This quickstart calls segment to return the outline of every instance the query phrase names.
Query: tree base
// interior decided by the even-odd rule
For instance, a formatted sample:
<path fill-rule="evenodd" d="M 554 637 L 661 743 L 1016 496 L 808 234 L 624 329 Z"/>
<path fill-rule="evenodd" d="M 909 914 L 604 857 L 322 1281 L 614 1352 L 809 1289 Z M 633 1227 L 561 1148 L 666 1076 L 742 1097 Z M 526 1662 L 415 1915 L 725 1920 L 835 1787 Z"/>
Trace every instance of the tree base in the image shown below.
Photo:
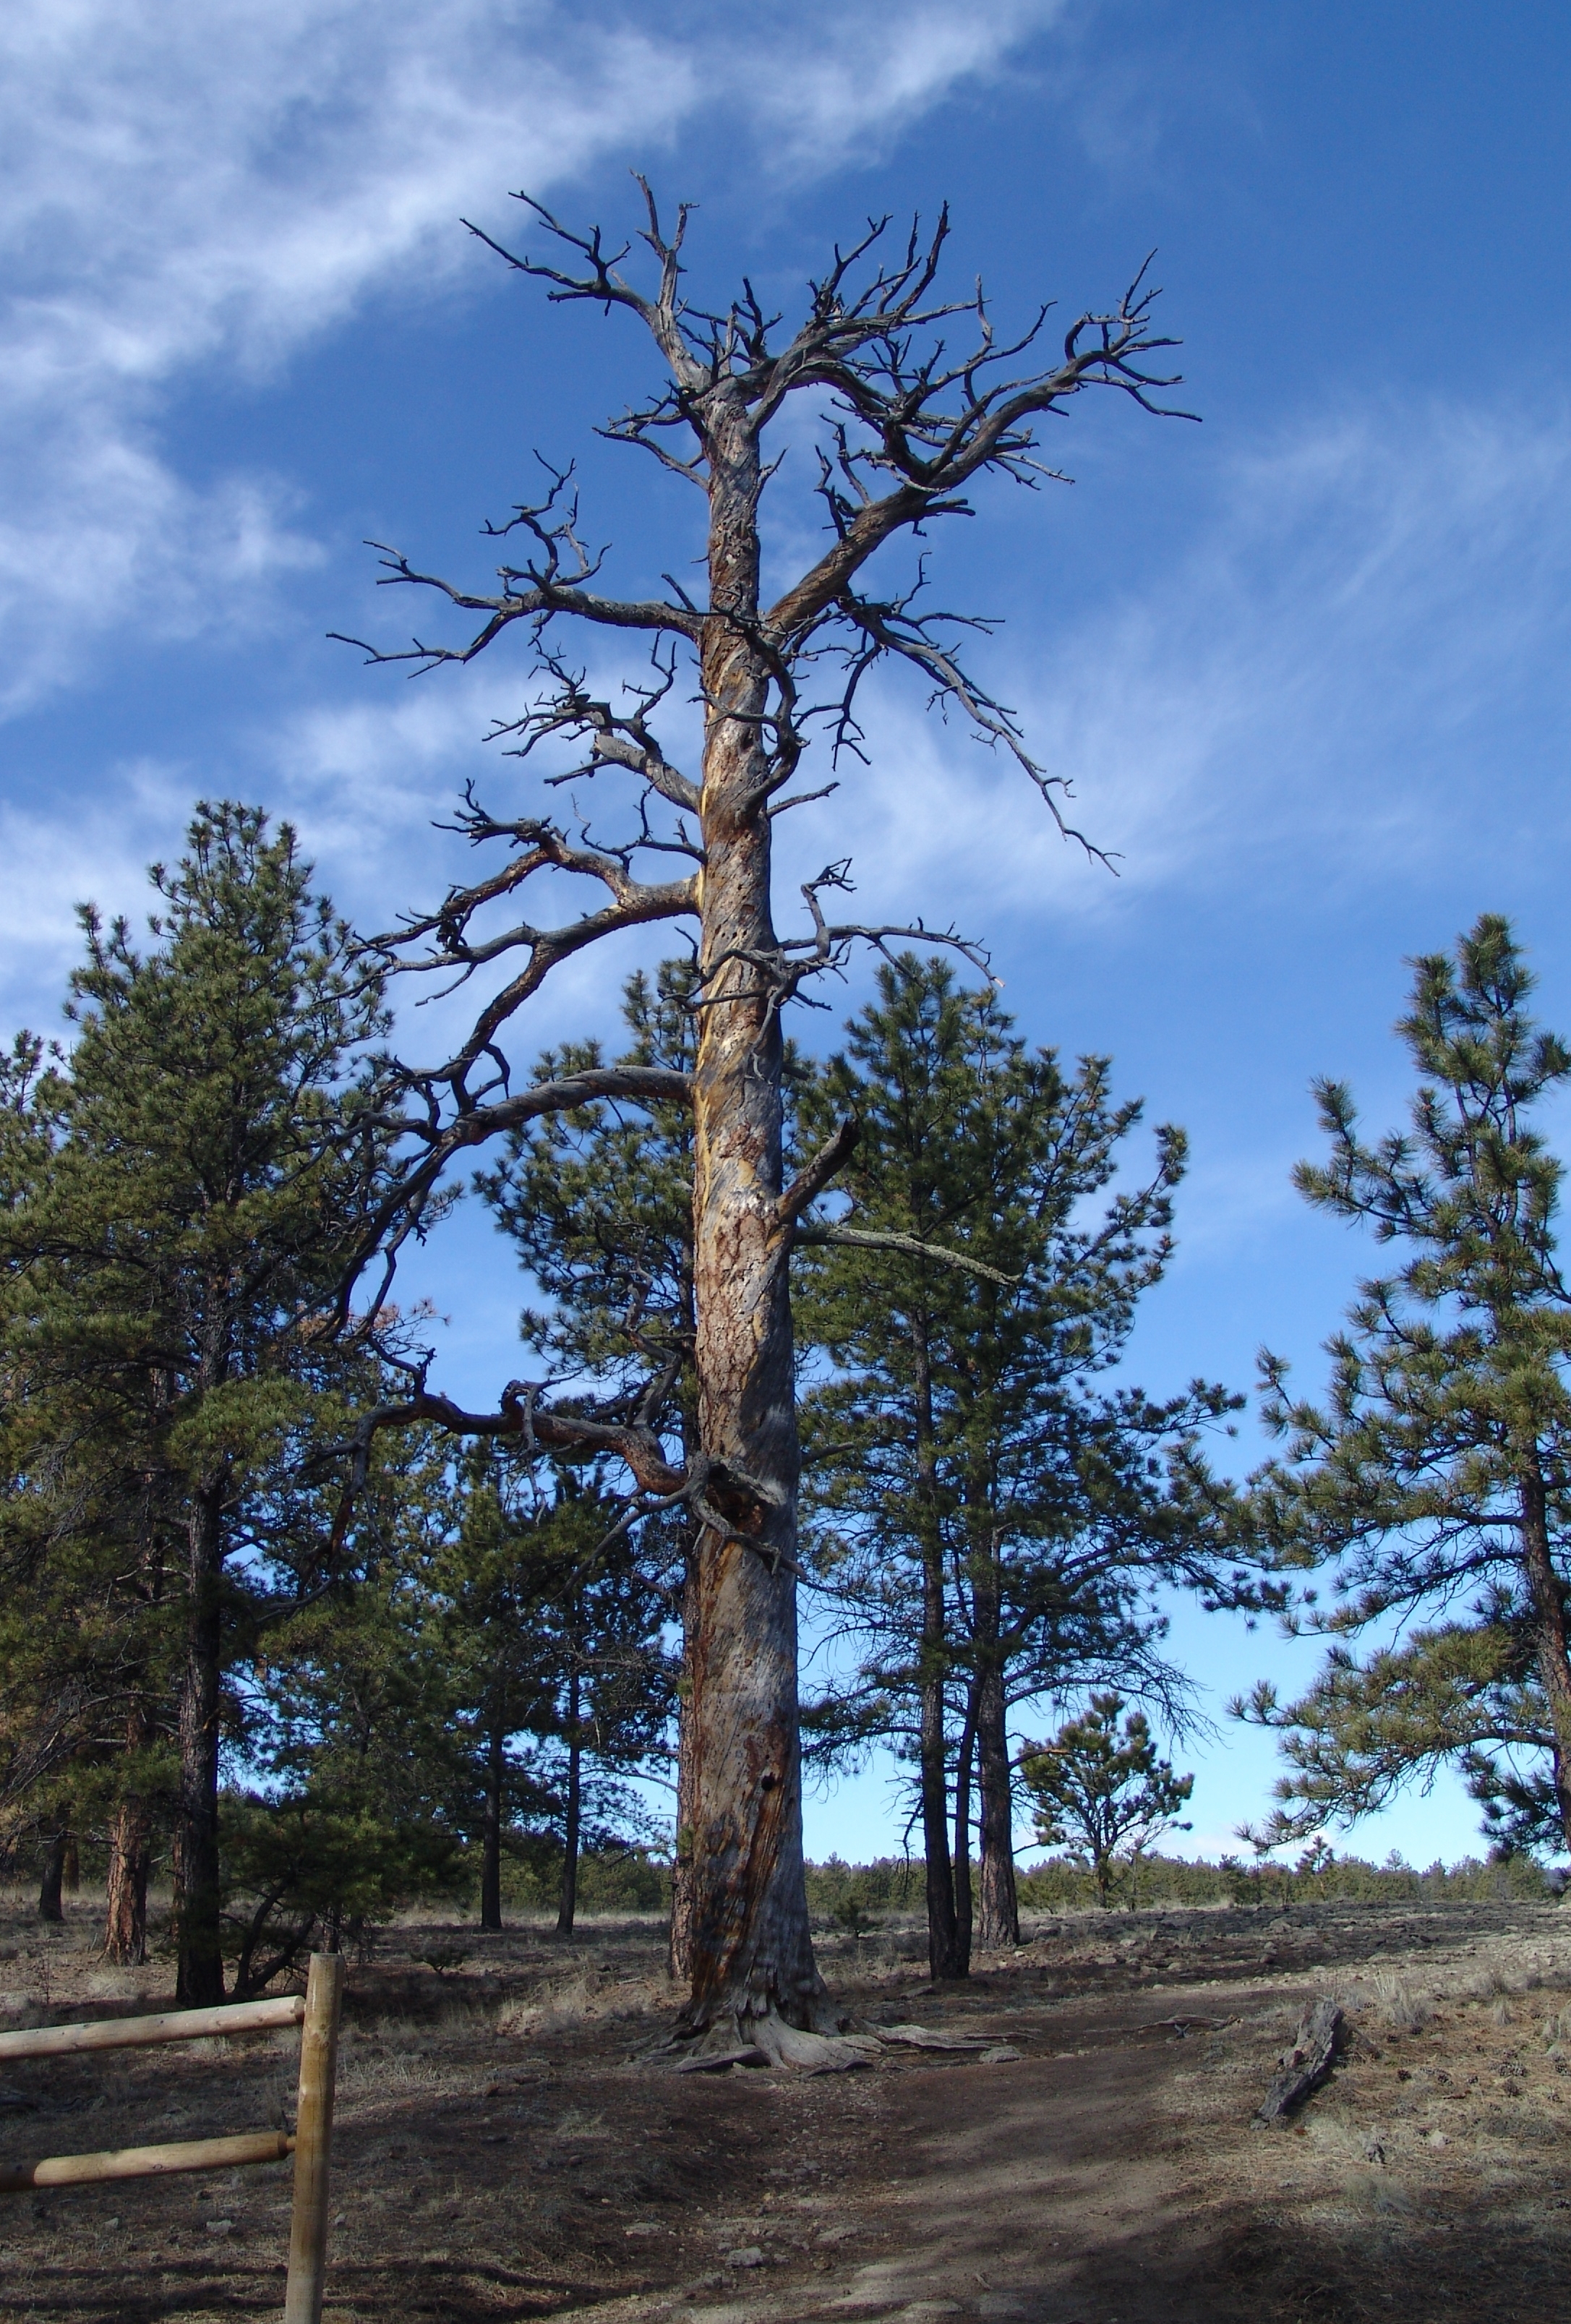
<path fill-rule="evenodd" d="M 820 2026 L 803 2028 L 792 2025 L 773 2007 L 762 2014 L 729 2013 L 695 2033 L 678 2032 L 649 2055 L 669 2059 L 680 2072 L 721 2071 L 732 2066 L 783 2069 L 809 2074 L 848 2070 L 872 2063 L 882 2045 L 875 2034 L 851 2029 L 851 2021 L 837 2016 L 827 1998 L 813 2014 L 823 2021 Z"/>

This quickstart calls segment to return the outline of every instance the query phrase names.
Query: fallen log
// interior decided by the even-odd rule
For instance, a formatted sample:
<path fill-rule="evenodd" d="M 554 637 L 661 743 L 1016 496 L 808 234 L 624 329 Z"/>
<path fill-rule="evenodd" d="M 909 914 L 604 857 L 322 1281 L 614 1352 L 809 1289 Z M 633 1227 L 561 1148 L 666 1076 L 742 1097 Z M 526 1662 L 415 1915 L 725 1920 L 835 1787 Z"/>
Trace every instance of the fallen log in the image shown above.
<path fill-rule="evenodd" d="M 1256 2127 L 1282 2124 L 1328 2079 L 1335 2063 L 1343 2025 L 1343 2011 L 1324 1997 L 1305 2009 L 1292 2043 L 1281 2056 L 1278 2074 L 1252 2120 Z"/>

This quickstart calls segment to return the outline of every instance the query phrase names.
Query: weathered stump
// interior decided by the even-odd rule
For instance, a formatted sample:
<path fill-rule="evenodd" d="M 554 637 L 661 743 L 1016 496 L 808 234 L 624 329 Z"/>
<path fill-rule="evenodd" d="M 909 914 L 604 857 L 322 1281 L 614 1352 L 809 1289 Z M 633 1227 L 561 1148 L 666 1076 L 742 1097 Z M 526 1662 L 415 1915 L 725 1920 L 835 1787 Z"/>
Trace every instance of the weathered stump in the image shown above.
<path fill-rule="evenodd" d="M 1335 2063 L 1344 2023 L 1342 2010 L 1324 1997 L 1306 2008 L 1291 2045 L 1281 2055 L 1279 2072 L 1252 2120 L 1257 2127 L 1283 2123 L 1328 2080 Z"/>

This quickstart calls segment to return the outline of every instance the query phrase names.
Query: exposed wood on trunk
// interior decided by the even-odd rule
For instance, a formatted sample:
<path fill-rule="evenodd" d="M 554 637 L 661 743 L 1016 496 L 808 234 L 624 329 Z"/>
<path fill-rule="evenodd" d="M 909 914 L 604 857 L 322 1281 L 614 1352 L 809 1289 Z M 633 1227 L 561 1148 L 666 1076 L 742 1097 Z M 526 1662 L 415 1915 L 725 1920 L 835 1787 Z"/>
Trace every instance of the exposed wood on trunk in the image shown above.
<path fill-rule="evenodd" d="M 1305 2009 L 1293 2041 L 1280 2060 L 1280 2070 L 1253 2119 L 1257 2126 L 1285 2122 L 1329 2076 L 1335 2064 L 1343 2024 L 1343 2011 L 1328 1999 L 1322 1997 Z"/>
<path fill-rule="evenodd" d="M 701 973 L 704 985 L 694 1083 L 694 1271 L 699 1421 L 703 1454 L 747 1483 L 705 1521 L 698 1541 L 694 1635 L 691 1643 L 693 1890 L 691 1993 L 684 2021 L 694 2031 L 777 2014 L 801 2029 L 820 2014 L 824 1990 L 812 1950 L 803 1868 L 795 1587 L 798 1452 L 787 1260 L 790 1224 L 778 1217 L 783 1161 L 782 1042 L 776 994 L 755 964 L 778 954 L 771 911 L 770 772 L 760 724 L 768 696 L 768 666 L 758 644 L 759 446 L 738 398 L 721 389 L 706 427 L 711 463 L 709 566 L 712 605 L 701 659 L 707 715 L 703 764 Z"/>

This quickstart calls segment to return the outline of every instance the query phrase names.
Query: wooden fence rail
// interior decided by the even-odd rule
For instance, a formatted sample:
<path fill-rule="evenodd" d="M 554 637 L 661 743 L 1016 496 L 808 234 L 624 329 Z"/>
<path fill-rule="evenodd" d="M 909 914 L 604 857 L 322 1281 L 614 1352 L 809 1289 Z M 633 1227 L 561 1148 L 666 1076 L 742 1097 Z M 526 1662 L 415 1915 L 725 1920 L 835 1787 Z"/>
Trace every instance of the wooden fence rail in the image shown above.
<path fill-rule="evenodd" d="M 34 2189 L 217 2169 L 295 2158 L 289 2253 L 283 2324 L 320 2324 L 326 2271 L 331 2135 L 344 1969 L 341 1955 L 312 1955 L 306 1996 L 128 2019 L 0 2034 L 0 2061 L 242 2034 L 295 2024 L 302 2028 L 295 2135 L 276 2130 L 90 2153 L 56 2156 L 0 2167 L 0 2195 Z"/>

